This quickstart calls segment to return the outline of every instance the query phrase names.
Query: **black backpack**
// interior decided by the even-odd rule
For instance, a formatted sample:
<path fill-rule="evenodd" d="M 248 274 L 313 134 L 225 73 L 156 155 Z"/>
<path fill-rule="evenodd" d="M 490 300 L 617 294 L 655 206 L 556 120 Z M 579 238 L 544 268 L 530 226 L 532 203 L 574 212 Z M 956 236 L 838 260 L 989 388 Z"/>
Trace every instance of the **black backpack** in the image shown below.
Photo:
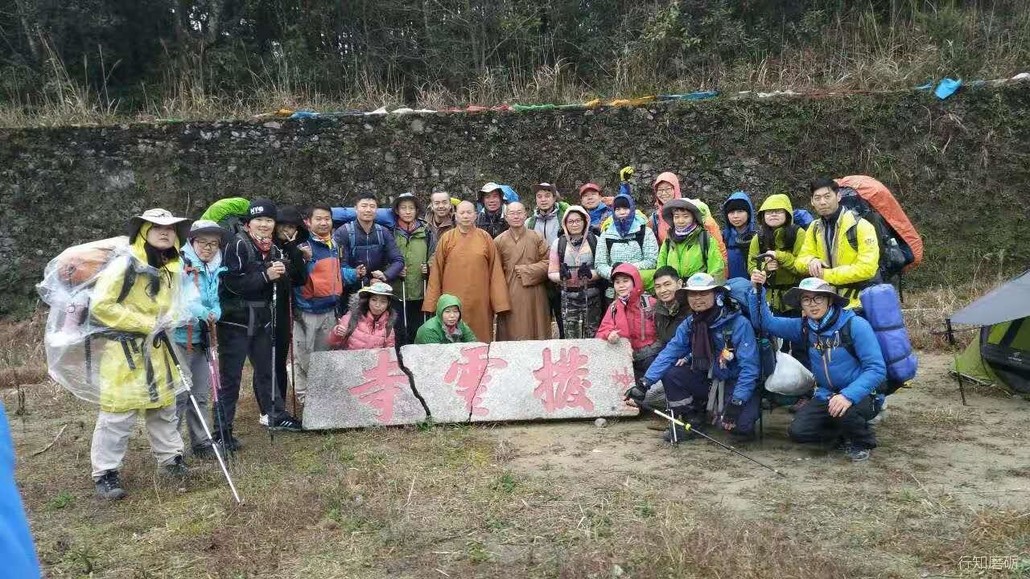
<path fill-rule="evenodd" d="M 900 277 L 903 268 L 914 261 L 914 256 L 908 245 L 875 209 L 852 188 L 848 187 L 841 187 L 839 191 L 842 206 L 854 213 L 857 219 L 864 219 L 875 228 L 880 255 L 879 260 L 879 270 L 881 278 L 886 281 Z M 854 250 L 858 250 L 857 226 L 849 229 L 846 233 L 847 242 Z"/>
<path fill-rule="evenodd" d="M 568 238 L 562 233 L 558 238 L 557 252 L 559 263 L 564 262 L 565 255 L 568 244 Z M 596 256 L 597 237 L 592 232 L 587 232 L 586 238 L 593 256 Z"/>

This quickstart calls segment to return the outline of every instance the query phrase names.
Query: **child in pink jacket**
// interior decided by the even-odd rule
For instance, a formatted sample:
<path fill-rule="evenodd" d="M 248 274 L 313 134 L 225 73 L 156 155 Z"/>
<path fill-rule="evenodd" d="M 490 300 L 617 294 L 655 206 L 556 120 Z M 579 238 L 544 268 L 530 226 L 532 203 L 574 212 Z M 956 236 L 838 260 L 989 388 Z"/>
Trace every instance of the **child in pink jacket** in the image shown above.
<path fill-rule="evenodd" d="M 329 335 L 328 344 L 331 349 L 357 350 L 364 349 L 390 348 L 395 347 L 394 325 L 396 313 L 391 307 L 393 297 L 391 285 L 381 282 L 376 282 L 369 286 L 365 287 L 351 297 L 348 312 L 340 319 Z"/>
<path fill-rule="evenodd" d="M 633 351 L 633 367 L 635 378 L 639 381 L 664 345 L 658 338 L 654 320 L 655 299 L 644 292 L 644 286 L 638 269 L 633 264 L 625 263 L 614 268 L 612 278 L 615 298 L 609 307 L 605 310 L 595 337 L 614 344 L 623 338 L 628 340 Z"/>

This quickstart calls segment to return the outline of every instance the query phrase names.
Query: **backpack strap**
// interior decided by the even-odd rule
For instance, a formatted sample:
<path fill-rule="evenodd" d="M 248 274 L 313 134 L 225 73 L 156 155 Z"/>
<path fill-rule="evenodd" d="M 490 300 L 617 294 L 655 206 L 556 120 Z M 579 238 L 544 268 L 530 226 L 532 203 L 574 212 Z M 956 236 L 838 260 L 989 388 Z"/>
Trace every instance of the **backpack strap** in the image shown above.
<path fill-rule="evenodd" d="M 130 258 L 129 264 L 123 277 L 123 281 L 117 298 L 115 303 L 120 303 L 124 301 L 133 287 L 137 277 L 137 272 Z"/>
<path fill-rule="evenodd" d="M 707 232 L 708 231 L 702 227 L 700 235 L 701 258 L 702 266 L 700 271 L 707 273 L 708 262 L 708 257 L 710 246 L 710 237 Z"/>
<path fill-rule="evenodd" d="M 558 260 L 560 264 L 565 262 L 565 255 L 567 250 L 568 242 L 567 236 L 563 235 L 558 238 L 557 251 Z"/>
<path fill-rule="evenodd" d="M 592 259 L 596 259 L 596 255 L 597 237 L 592 233 L 588 231 L 586 234 L 587 236 L 587 241 L 590 247 L 592 254 Z"/>

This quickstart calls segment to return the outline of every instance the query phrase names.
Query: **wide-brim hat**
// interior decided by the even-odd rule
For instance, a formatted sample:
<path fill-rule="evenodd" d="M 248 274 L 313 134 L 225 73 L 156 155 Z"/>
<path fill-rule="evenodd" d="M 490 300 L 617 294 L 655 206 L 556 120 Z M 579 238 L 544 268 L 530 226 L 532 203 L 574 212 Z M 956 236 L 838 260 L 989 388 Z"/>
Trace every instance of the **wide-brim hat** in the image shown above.
<path fill-rule="evenodd" d="M 843 307 L 850 303 L 848 299 L 841 296 L 837 293 L 836 288 L 821 278 L 810 277 L 802 280 L 797 287 L 792 288 L 785 293 L 783 297 L 784 304 L 792 308 L 800 308 L 800 302 L 802 294 L 807 293 L 813 293 L 829 296 L 832 304 Z"/>
<path fill-rule="evenodd" d="M 359 290 L 359 294 L 378 295 L 386 296 L 392 299 L 395 299 L 392 288 L 389 284 L 379 281 L 378 281 L 364 287 Z"/>
<path fill-rule="evenodd" d="M 690 212 L 693 217 L 695 223 L 701 225 L 703 221 L 701 210 L 693 203 L 685 199 L 672 199 L 664 204 L 662 210 L 662 216 L 666 223 L 673 224 L 673 215 L 676 210 L 686 210 Z"/>
<path fill-rule="evenodd" d="M 725 286 L 717 282 L 714 277 L 707 273 L 699 272 L 692 275 L 687 279 L 685 284 L 680 290 L 688 292 L 703 292 L 717 290 L 727 290 Z"/>
<path fill-rule="evenodd" d="M 135 238 L 144 223 L 149 223 L 162 226 L 175 225 L 176 234 L 180 242 L 186 239 L 189 231 L 190 221 L 186 218 L 176 217 L 168 210 L 161 208 L 153 208 L 145 211 L 140 215 L 132 217 L 129 222 L 129 232 L 130 244 Z"/>
<path fill-rule="evenodd" d="M 392 210 L 394 214 L 396 214 L 400 204 L 404 201 L 409 201 L 413 202 L 415 206 L 416 216 L 420 215 L 422 211 L 422 207 L 416 195 L 412 192 L 406 192 L 397 196 L 392 203 Z"/>

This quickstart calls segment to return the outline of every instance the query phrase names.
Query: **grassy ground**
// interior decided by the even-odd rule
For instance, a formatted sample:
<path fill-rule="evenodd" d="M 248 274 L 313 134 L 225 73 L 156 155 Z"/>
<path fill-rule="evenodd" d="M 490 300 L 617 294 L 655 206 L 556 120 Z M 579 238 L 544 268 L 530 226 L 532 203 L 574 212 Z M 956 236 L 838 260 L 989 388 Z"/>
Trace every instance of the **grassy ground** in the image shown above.
<path fill-rule="evenodd" d="M 214 463 L 195 463 L 194 475 L 183 488 L 157 478 L 142 428 L 133 436 L 123 475 L 130 497 L 113 505 L 95 501 L 89 474 L 89 444 L 95 410 L 47 382 L 2 390 L 18 455 L 18 476 L 43 564 L 50 577 L 871 577 L 1022 576 L 1030 574 L 1030 448 L 1026 426 L 1027 403 L 993 389 L 973 389 L 964 408 L 946 372 L 950 354 L 924 354 L 918 384 L 891 397 L 889 416 L 879 429 L 881 447 L 867 465 L 852 466 L 830 450 L 792 446 L 784 437 L 788 415 L 781 408 L 767 415 L 765 440 L 744 449 L 787 474 L 783 479 L 698 440 L 673 449 L 663 445 L 644 420 L 611 421 L 605 429 L 588 422 L 385 429 L 269 437 L 257 423 L 252 397 L 245 398 L 238 425 L 246 446 L 231 467 L 246 504 L 236 507 Z M 7 353 L 19 339 L 31 343 L 39 322 L 0 337 Z"/>

